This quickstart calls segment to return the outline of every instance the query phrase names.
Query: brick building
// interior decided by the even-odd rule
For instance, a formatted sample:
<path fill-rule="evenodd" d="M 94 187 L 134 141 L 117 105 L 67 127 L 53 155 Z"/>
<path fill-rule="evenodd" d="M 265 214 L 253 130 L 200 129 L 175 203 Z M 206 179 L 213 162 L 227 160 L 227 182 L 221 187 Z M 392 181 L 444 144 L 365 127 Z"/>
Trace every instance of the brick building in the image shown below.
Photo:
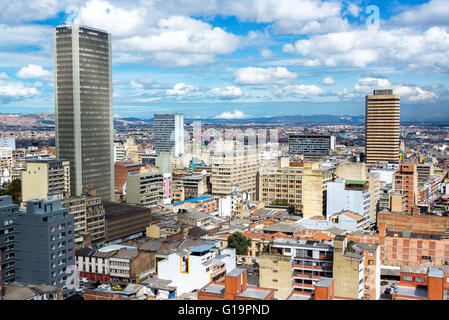
<path fill-rule="evenodd" d="M 226 274 L 224 282 L 211 282 L 209 283 L 198 291 L 198 300 L 273 300 L 274 296 L 274 290 L 266 288 L 248 286 L 247 281 L 247 270 L 237 268 Z"/>

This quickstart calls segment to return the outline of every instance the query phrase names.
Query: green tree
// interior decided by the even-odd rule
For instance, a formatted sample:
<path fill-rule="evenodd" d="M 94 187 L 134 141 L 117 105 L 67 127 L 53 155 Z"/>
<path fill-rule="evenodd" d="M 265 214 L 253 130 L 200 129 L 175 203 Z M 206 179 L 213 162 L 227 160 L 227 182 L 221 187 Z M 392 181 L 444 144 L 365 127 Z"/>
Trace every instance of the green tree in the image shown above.
<path fill-rule="evenodd" d="M 228 248 L 235 248 L 236 250 L 236 254 L 239 255 L 246 255 L 249 247 L 251 246 L 251 239 L 247 238 L 244 236 L 239 232 L 235 232 L 229 236 L 228 241 Z"/>
<path fill-rule="evenodd" d="M 12 181 L 13 182 L 3 184 L 0 190 L 0 196 L 7 195 L 11 195 L 12 199 L 15 204 L 20 204 L 21 200 L 21 180 L 17 179 L 16 179 Z"/>

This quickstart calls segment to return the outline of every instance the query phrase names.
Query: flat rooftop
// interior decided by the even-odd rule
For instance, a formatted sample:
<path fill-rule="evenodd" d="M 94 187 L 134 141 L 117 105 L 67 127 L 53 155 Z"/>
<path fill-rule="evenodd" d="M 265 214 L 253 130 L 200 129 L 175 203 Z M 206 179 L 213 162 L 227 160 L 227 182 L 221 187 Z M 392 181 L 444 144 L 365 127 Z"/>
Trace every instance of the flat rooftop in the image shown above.
<path fill-rule="evenodd" d="M 427 298 L 427 289 L 418 287 L 414 287 L 398 286 L 397 293 L 394 293 L 398 295 L 406 296 L 414 298 Z"/>
<path fill-rule="evenodd" d="M 268 289 L 256 288 L 247 287 L 247 289 L 241 293 L 238 297 L 250 298 L 259 299 L 265 299 L 272 291 L 272 289 Z"/>

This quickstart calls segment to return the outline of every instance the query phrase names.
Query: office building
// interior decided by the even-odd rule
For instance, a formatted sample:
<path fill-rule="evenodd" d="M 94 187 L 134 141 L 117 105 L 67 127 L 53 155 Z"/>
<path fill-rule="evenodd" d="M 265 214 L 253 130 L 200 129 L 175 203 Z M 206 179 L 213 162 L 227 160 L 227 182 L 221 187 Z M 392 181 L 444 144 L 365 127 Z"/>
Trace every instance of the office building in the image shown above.
<path fill-rule="evenodd" d="M 303 155 L 305 160 L 318 160 L 323 157 L 330 154 L 329 153 L 335 150 L 335 136 L 330 135 L 314 134 L 308 134 L 288 133 L 289 153 L 292 155 Z"/>
<path fill-rule="evenodd" d="M 130 174 L 135 174 L 140 173 L 142 168 L 144 168 L 144 165 L 139 163 L 135 163 L 132 161 L 125 161 L 121 162 L 116 162 L 114 165 L 115 190 L 116 193 L 118 193 L 122 194 L 124 191 L 124 187 L 126 183 L 127 175 Z"/>
<path fill-rule="evenodd" d="M 234 186 L 239 186 L 242 192 L 247 192 L 252 200 L 255 200 L 256 194 L 256 179 L 259 167 L 258 156 L 257 152 L 254 150 L 244 150 L 236 149 L 233 150 L 215 153 L 212 156 L 212 174 L 211 178 L 212 188 L 212 195 L 217 196 L 226 196 L 232 192 Z"/>
<path fill-rule="evenodd" d="M 175 157 L 184 154 L 184 118 L 183 114 L 176 114 L 154 114 L 154 149 L 158 154 L 161 152 L 168 152 Z"/>
<path fill-rule="evenodd" d="M 28 200 L 26 212 L 19 212 L 14 222 L 15 232 L 15 257 L 16 281 L 26 283 L 32 283 L 45 284 L 69 288 L 72 284 L 70 279 L 75 271 L 74 228 L 74 217 L 68 213 L 68 209 L 62 208 L 60 200 L 53 199 L 51 200 Z M 63 290 L 65 296 L 70 290 Z"/>
<path fill-rule="evenodd" d="M 55 100 L 56 158 L 70 161 L 71 194 L 80 196 L 84 187 L 95 187 L 98 193 L 103 199 L 110 200 L 114 199 L 114 161 L 113 138 L 112 83 L 111 48 L 111 35 L 103 31 L 87 27 L 64 25 L 56 28 L 54 34 L 55 84 Z"/>
<path fill-rule="evenodd" d="M 71 192 L 70 185 L 70 165 L 69 161 L 55 160 L 30 160 L 26 162 L 25 170 L 22 173 L 22 182 L 21 186 L 22 190 L 22 201 L 25 203 L 30 200 L 37 200 L 50 198 L 59 199 L 70 196 Z"/>
<path fill-rule="evenodd" d="M 18 214 L 19 208 L 17 204 L 13 204 L 11 196 L 0 196 L 0 261 L 1 259 L 0 268 L 0 276 L 4 283 L 15 281 L 14 240 L 15 234 L 14 219 Z"/>
<path fill-rule="evenodd" d="M 365 130 L 365 151 L 367 164 L 392 162 L 396 164 L 399 160 L 399 148 L 400 102 L 400 95 L 393 95 L 393 90 L 374 90 L 373 95 L 366 95 Z"/>
<path fill-rule="evenodd" d="M 163 204 L 164 196 L 164 181 L 163 174 L 158 172 L 145 172 L 147 173 L 132 174 L 128 174 L 126 178 L 126 202 L 130 204 L 138 204 L 147 206 L 152 207 Z"/>
<path fill-rule="evenodd" d="M 325 216 L 326 212 L 327 186 L 328 182 L 332 181 L 334 173 L 334 169 L 331 167 L 323 167 L 319 162 L 311 162 L 307 163 L 304 163 L 304 168 L 302 184 L 302 213 L 304 218 L 310 218 L 317 215 Z"/>

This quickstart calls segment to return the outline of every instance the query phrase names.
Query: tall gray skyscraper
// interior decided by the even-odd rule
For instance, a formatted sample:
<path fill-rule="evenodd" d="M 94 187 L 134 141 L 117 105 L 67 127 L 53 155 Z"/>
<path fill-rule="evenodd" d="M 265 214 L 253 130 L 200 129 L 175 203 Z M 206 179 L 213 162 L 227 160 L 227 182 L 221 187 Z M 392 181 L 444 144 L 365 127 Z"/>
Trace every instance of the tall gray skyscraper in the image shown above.
<path fill-rule="evenodd" d="M 57 159 L 70 160 L 71 184 L 72 195 L 81 195 L 83 186 L 97 188 L 97 192 L 103 199 L 110 200 L 114 199 L 114 179 L 112 89 L 111 46 L 111 35 L 103 31 L 83 26 L 66 25 L 56 27 L 54 34 L 55 82 L 55 115 L 56 137 L 56 151 Z"/>
<path fill-rule="evenodd" d="M 172 156 L 177 156 L 180 154 L 184 154 L 184 118 L 183 114 L 176 114 L 154 114 L 154 149 L 158 154 L 161 152 L 170 152 Z"/>

